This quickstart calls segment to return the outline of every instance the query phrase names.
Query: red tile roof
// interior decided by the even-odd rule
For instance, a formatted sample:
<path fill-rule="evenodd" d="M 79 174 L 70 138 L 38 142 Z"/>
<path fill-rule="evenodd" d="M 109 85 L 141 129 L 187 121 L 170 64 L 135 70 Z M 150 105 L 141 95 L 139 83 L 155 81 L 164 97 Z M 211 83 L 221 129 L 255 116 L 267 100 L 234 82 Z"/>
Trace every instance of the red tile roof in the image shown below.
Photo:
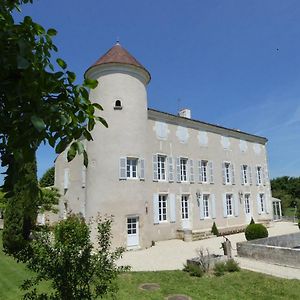
<path fill-rule="evenodd" d="M 143 69 L 150 75 L 146 68 L 131 55 L 126 49 L 121 46 L 119 42 L 118 42 L 102 56 L 89 68 L 91 68 L 95 66 L 104 64 L 113 63 L 127 64 L 135 66 Z"/>

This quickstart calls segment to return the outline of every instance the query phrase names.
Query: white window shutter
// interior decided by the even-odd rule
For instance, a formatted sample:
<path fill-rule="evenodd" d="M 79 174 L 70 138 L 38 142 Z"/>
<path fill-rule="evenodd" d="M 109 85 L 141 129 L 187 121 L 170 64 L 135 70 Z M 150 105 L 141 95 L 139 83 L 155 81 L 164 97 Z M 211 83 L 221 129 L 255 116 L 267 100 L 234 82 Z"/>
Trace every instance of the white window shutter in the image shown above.
<path fill-rule="evenodd" d="M 190 168 L 190 182 L 193 183 L 194 183 L 194 164 L 193 160 L 189 160 Z"/>
<path fill-rule="evenodd" d="M 239 201 L 237 196 L 233 194 L 234 210 L 234 214 L 237 218 L 239 214 Z"/>
<path fill-rule="evenodd" d="M 204 218 L 204 210 L 203 199 L 203 195 L 202 195 L 198 198 L 200 198 L 199 201 L 200 218 L 202 221 Z"/>
<path fill-rule="evenodd" d="M 86 184 L 86 167 L 84 166 L 82 166 L 82 175 L 81 173 L 82 177 L 82 188 L 85 188 Z"/>
<path fill-rule="evenodd" d="M 176 168 L 177 182 L 181 182 L 181 172 L 180 163 L 180 159 L 178 156 L 176 159 Z"/>
<path fill-rule="evenodd" d="M 153 164 L 153 181 L 158 181 L 158 157 L 156 153 L 155 155 L 154 153 L 152 162 Z"/>
<path fill-rule="evenodd" d="M 172 157 L 168 157 L 169 175 L 168 173 L 169 182 L 173 182 L 174 180 L 174 170 L 173 159 Z"/>
<path fill-rule="evenodd" d="M 154 224 L 158 224 L 159 222 L 159 211 L 158 194 L 153 194 L 153 210 Z"/>
<path fill-rule="evenodd" d="M 223 161 L 222 165 L 222 169 L 223 183 L 225 186 L 226 182 L 226 171 L 225 164 Z"/>
<path fill-rule="evenodd" d="M 269 197 L 267 197 L 266 193 L 264 199 L 265 200 L 265 204 L 266 212 L 268 215 L 270 212 L 269 205 L 270 205 L 269 201 Z"/>
<path fill-rule="evenodd" d="M 68 189 L 69 187 L 69 170 L 70 169 L 66 168 L 64 170 L 64 189 Z"/>
<path fill-rule="evenodd" d="M 227 218 L 227 207 L 226 198 L 226 194 L 223 194 L 223 214 L 224 218 Z"/>
<path fill-rule="evenodd" d="M 210 179 L 210 183 L 214 183 L 213 167 L 213 162 L 211 161 L 209 161 L 208 165 L 209 163 L 209 171 Z"/>
<path fill-rule="evenodd" d="M 125 179 L 127 178 L 126 173 L 127 162 L 127 158 L 126 157 L 122 157 L 120 158 L 119 167 L 119 179 Z"/>
<path fill-rule="evenodd" d="M 261 195 L 257 194 L 257 211 L 259 215 L 263 212 L 261 212 L 261 207 L 260 196 Z"/>
<path fill-rule="evenodd" d="M 198 163 L 199 178 L 199 182 L 202 183 L 203 181 L 202 175 L 201 160 L 199 160 Z"/>
<path fill-rule="evenodd" d="M 145 178 L 145 160 L 143 159 L 141 159 L 139 160 L 140 174 L 139 173 L 140 180 L 144 180 Z"/>
<path fill-rule="evenodd" d="M 243 165 L 241 165 L 241 184 L 244 185 L 244 176 L 243 169 Z"/>
<path fill-rule="evenodd" d="M 216 217 L 216 210 L 215 195 L 213 194 L 210 195 L 211 201 L 211 215 L 212 219 L 215 219 Z"/>
<path fill-rule="evenodd" d="M 263 167 L 261 167 L 261 170 L 262 182 L 265 187 L 266 183 L 265 168 Z"/>
<path fill-rule="evenodd" d="M 249 184 L 252 185 L 252 173 L 251 166 L 248 165 L 247 170 L 248 170 L 249 180 Z"/>
<path fill-rule="evenodd" d="M 259 183 L 259 177 L 258 170 L 258 166 L 255 167 L 256 179 L 256 184 L 258 187 Z M 262 178 L 261 179 L 262 181 Z"/>
<path fill-rule="evenodd" d="M 231 172 L 231 181 L 232 185 L 235 185 L 235 173 L 234 164 L 232 163 L 230 164 Z"/>
<path fill-rule="evenodd" d="M 176 221 L 176 205 L 175 194 L 169 194 L 169 199 L 170 215 L 170 221 L 171 223 L 175 223 Z"/>
<path fill-rule="evenodd" d="M 269 180 L 268 169 L 266 164 L 265 167 L 262 169 L 264 169 L 265 179 L 265 186 Z"/>

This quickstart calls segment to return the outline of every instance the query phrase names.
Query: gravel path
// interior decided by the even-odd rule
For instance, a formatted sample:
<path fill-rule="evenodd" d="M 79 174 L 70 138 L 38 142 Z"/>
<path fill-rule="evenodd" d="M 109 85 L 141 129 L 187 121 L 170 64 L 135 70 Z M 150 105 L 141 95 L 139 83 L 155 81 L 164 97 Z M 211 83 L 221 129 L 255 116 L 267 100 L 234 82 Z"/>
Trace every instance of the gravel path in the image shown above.
<path fill-rule="evenodd" d="M 187 259 L 191 258 L 196 256 L 196 250 L 202 247 L 209 250 L 210 254 L 224 254 L 221 248 L 222 237 L 215 237 L 207 239 L 191 242 L 184 242 L 180 240 L 172 240 L 157 242 L 156 245 L 148 249 L 125 252 L 119 263 L 123 265 L 130 265 L 133 271 L 146 271 L 173 270 L 182 269 Z M 232 244 L 234 257 L 239 263 L 241 267 L 247 269 L 272 275 L 285 278 L 293 278 L 300 279 L 300 269 L 280 266 L 262 262 L 252 259 L 236 257 L 236 243 L 238 242 L 245 241 L 244 233 L 235 234 L 227 236 Z M 274 222 L 268 229 L 270 236 L 299 232 L 298 226 L 290 222 Z"/>

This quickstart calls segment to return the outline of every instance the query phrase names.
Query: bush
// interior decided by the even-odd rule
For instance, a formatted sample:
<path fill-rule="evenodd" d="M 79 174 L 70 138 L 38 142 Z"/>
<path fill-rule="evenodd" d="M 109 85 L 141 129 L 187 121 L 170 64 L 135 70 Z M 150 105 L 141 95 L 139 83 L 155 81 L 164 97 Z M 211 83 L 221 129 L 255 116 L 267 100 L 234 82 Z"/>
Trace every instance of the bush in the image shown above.
<path fill-rule="evenodd" d="M 183 270 L 187 272 L 192 276 L 198 277 L 202 277 L 204 274 L 204 272 L 202 268 L 200 268 L 200 266 L 196 264 L 190 263 L 186 265 L 185 265 Z"/>
<path fill-rule="evenodd" d="M 252 216 L 250 223 L 251 224 L 255 224 L 255 222 Z"/>
<path fill-rule="evenodd" d="M 215 221 L 212 226 L 211 232 L 215 235 L 218 236 L 219 234 L 218 228 L 217 227 L 215 223 Z"/>
<path fill-rule="evenodd" d="M 226 271 L 229 272 L 235 272 L 240 271 L 240 268 L 237 262 L 233 259 L 229 259 L 225 264 Z"/>
<path fill-rule="evenodd" d="M 247 226 L 245 232 L 245 236 L 247 240 L 247 241 L 256 239 L 268 237 L 268 233 L 267 229 L 264 225 L 260 224 L 251 224 Z"/>
<path fill-rule="evenodd" d="M 218 262 L 216 263 L 215 263 L 214 267 L 213 271 L 214 269 L 214 275 L 217 276 L 221 276 L 225 274 L 226 268 L 225 262 Z"/>

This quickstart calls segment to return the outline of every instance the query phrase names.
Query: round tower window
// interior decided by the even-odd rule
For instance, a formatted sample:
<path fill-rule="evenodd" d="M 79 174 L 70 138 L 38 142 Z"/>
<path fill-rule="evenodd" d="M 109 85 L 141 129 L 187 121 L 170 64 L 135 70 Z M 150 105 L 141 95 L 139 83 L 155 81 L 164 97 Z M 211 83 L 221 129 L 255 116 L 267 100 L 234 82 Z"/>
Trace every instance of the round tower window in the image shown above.
<path fill-rule="evenodd" d="M 122 105 L 121 100 L 116 100 L 115 103 L 114 109 L 122 109 Z"/>

